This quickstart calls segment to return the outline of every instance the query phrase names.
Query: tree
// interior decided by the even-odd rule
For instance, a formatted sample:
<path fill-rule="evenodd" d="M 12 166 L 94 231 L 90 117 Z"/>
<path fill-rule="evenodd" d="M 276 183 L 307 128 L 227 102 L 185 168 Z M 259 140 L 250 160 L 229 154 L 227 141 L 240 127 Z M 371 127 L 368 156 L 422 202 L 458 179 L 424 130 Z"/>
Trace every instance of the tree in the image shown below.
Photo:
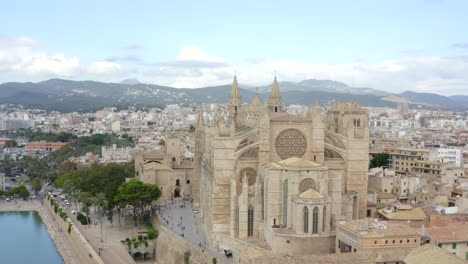
<path fill-rule="evenodd" d="M 157 143 L 161 146 L 165 146 L 165 142 L 164 139 L 160 139 L 159 143 Z"/>
<path fill-rule="evenodd" d="M 115 198 L 115 202 L 123 206 L 129 205 L 133 205 L 133 210 L 134 216 L 137 216 L 136 222 L 137 226 L 139 223 L 138 216 L 144 212 L 147 207 L 151 205 L 152 202 L 157 200 L 161 195 L 161 191 L 159 187 L 154 184 L 144 183 L 137 179 L 133 179 L 124 183 L 118 187 L 117 195 Z"/>
<path fill-rule="evenodd" d="M 184 264 L 189 264 L 190 262 L 190 258 L 191 254 L 190 251 L 186 251 L 185 253 L 184 251 Z"/>
<path fill-rule="evenodd" d="M 113 225 L 113 214 L 114 216 L 113 210 L 109 210 L 107 213 L 107 217 L 108 221 L 112 224 L 110 225 Z"/>
<path fill-rule="evenodd" d="M 65 181 L 62 186 L 63 192 L 70 195 L 73 195 L 77 190 L 75 183 L 70 179 L 69 179 Z"/>
<path fill-rule="evenodd" d="M 4 147 L 7 148 L 16 148 L 18 145 L 16 140 L 9 140 L 5 142 Z"/>
<path fill-rule="evenodd" d="M 379 153 L 372 159 L 370 163 L 369 168 L 383 167 L 388 166 L 389 160 L 390 155 L 387 153 Z"/>
<path fill-rule="evenodd" d="M 63 173 L 68 173 L 77 170 L 78 168 L 77 164 L 73 162 L 69 161 L 64 161 L 64 162 L 60 164 L 60 171 L 63 175 Z"/>
<path fill-rule="evenodd" d="M 58 188 L 63 188 L 64 185 L 66 181 L 69 181 L 73 183 L 73 175 L 70 173 L 64 173 L 56 178 L 54 182 L 54 186 Z"/>
<path fill-rule="evenodd" d="M 106 197 L 104 193 L 98 193 L 97 195 L 91 198 L 91 201 L 93 205 L 98 207 L 99 217 L 100 228 L 101 236 L 101 242 L 103 242 L 102 229 L 102 208 L 106 208 L 108 206 L 108 202 Z"/>
<path fill-rule="evenodd" d="M 36 196 L 38 193 L 42 188 L 42 183 L 40 179 L 36 179 L 32 181 L 31 188 L 35 193 Z"/>
<path fill-rule="evenodd" d="M 191 125 L 190 123 L 189 132 L 192 133 L 195 131 L 195 128 L 192 123 Z"/>
<path fill-rule="evenodd" d="M 30 194 L 26 187 L 23 185 L 20 186 L 16 188 L 16 192 L 20 197 L 24 199 L 30 196 Z"/>
<path fill-rule="evenodd" d="M 80 210 L 80 206 L 78 205 L 83 204 L 83 207 L 84 207 L 84 205 L 88 205 L 90 202 L 91 197 L 89 193 L 80 191 L 78 191 L 77 193 L 76 191 L 75 199 L 77 202 L 78 208 L 77 208 L 79 212 Z M 88 215 L 89 213 L 89 206 L 87 212 L 83 209 L 81 209 L 84 212 Z"/>

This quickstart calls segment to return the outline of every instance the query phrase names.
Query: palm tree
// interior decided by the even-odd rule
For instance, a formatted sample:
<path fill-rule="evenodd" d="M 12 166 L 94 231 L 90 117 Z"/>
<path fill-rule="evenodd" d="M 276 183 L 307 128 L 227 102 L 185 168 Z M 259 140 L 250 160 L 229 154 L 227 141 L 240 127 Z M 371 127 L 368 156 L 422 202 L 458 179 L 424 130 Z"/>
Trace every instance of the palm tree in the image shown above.
<path fill-rule="evenodd" d="M 66 180 L 63 185 L 62 187 L 63 191 L 61 192 L 68 194 L 72 196 L 76 191 L 77 189 L 75 183 L 71 180 Z"/>
<path fill-rule="evenodd" d="M 97 196 L 92 197 L 91 200 L 91 201 L 93 205 L 98 207 L 99 217 L 100 228 L 101 236 L 101 242 L 103 242 L 102 227 L 102 214 L 101 209 L 107 207 L 108 205 L 108 201 L 104 193 L 99 193 L 95 195 Z"/>
<path fill-rule="evenodd" d="M 77 210 L 80 211 L 81 211 L 79 206 L 81 202 L 82 203 L 85 204 L 89 203 L 90 197 L 89 193 L 80 191 L 79 191 L 75 193 L 75 197 L 77 202 L 78 207 Z"/>

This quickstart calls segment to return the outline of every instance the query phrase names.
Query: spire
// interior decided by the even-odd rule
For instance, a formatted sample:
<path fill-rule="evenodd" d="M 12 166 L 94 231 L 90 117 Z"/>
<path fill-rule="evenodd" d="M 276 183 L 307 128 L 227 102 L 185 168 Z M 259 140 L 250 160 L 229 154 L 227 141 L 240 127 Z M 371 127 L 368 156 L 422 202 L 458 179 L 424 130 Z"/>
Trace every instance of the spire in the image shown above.
<path fill-rule="evenodd" d="M 280 95 L 279 88 L 277 80 L 277 78 L 275 75 L 273 84 L 272 89 L 272 90 L 270 98 L 274 98 L 281 97 Z"/>
<path fill-rule="evenodd" d="M 236 105 L 240 105 L 241 101 L 241 98 L 238 85 L 237 78 L 235 74 L 231 91 L 230 98 L 230 104 Z"/>
<path fill-rule="evenodd" d="M 228 108 L 229 108 L 229 113 L 232 117 L 233 116 L 237 115 L 237 113 L 242 103 L 238 85 L 237 79 L 236 75 L 234 75 L 234 79 L 231 91 Z"/>
<path fill-rule="evenodd" d="M 269 108 L 270 106 L 270 111 L 275 112 L 280 112 L 282 109 L 282 101 L 279 89 L 279 86 L 277 81 L 276 74 L 275 75 L 274 80 L 270 97 Z"/>

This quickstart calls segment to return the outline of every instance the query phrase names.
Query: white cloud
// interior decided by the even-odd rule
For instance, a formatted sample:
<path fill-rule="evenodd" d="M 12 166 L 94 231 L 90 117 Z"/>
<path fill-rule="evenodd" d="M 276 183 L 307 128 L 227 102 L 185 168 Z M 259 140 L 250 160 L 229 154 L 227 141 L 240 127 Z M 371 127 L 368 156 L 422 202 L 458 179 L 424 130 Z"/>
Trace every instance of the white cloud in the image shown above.
<path fill-rule="evenodd" d="M 186 46 L 182 48 L 181 52 L 177 60 L 194 61 L 199 61 L 218 62 L 223 62 L 225 61 L 221 58 L 209 55 L 201 50 L 200 48 L 194 45 L 189 45 L 191 46 Z"/>
<path fill-rule="evenodd" d="M 11 81 L 18 81 L 16 80 L 5 80 L 8 78 L 17 78 L 23 80 L 40 80 L 53 77 L 74 78 L 104 78 L 121 74 L 127 74 L 131 69 L 122 66 L 114 62 L 101 61 L 91 62 L 89 66 L 82 63 L 77 57 L 66 57 L 63 53 L 51 54 L 36 50 L 41 47 L 37 41 L 27 38 L 16 38 L 0 37 L 0 80 Z"/>
<path fill-rule="evenodd" d="M 230 84 L 236 70 L 240 83 L 252 85 L 266 85 L 272 82 L 275 70 L 280 81 L 300 81 L 306 79 L 326 79 L 340 81 L 358 87 L 366 87 L 398 93 L 408 90 L 420 92 L 434 92 L 446 95 L 459 94 L 468 94 L 468 57 L 410 57 L 373 63 L 367 63 L 363 60 L 352 63 L 320 63 L 289 60 L 277 60 L 265 58 L 249 58 L 241 59 L 239 64 L 233 65 L 221 58 L 212 55 L 196 46 L 187 46 L 183 47 L 177 59 L 173 61 L 142 65 L 137 68 L 125 66 L 123 61 L 96 61 L 85 64 L 81 62 L 79 58 L 59 53 L 55 54 L 49 54 L 40 50 L 40 42 L 27 38 L 9 38 L 0 36 L 0 82 L 13 81 L 40 81 L 48 78 L 57 77 L 76 79 L 90 79 L 102 81 L 119 81 L 126 78 L 136 77 L 145 82 L 184 88 L 190 88 Z"/>
<path fill-rule="evenodd" d="M 464 57 L 411 57 L 384 61 L 376 63 L 366 63 L 362 61 L 353 63 L 339 63 L 335 64 L 304 62 L 289 60 L 258 59 L 252 60 L 246 59 L 239 65 L 234 66 L 227 63 L 221 63 L 217 65 L 194 64 L 192 60 L 219 61 L 225 61 L 220 58 L 213 57 L 196 46 L 183 47 L 178 63 L 165 63 L 163 67 L 157 67 L 146 73 L 142 78 L 150 82 L 177 87 L 191 88 L 225 84 L 230 83 L 236 69 L 239 82 L 252 85 L 260 85 L 271 84 L 275 70 L 280 81 L 300 81 L 306 79 L 326 79 L 340 81 L 356 87 L 366 87 L 398 93 L 409 90 L 420 92 L 433 92 L 446 95 L 457 94 L 468 94 L 468 59 Z M 187 59 L 186 63 L 180 60 Z"/>
<path fill-rule="evenodd" d="M 89 66 L 88 70 L 91 74 L 102 75 L 113 75 L 121 73 L 123 73 L 123 67 L 119 64 L 114 62 L 104 61 L 96 61 L 98 62 L 94 62 Z"/>

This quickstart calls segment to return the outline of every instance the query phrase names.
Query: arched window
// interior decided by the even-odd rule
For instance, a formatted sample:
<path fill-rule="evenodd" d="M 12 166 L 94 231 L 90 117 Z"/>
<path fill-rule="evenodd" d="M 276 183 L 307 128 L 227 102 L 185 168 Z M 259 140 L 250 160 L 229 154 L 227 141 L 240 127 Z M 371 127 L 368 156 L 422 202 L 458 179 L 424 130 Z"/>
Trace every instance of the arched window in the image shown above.
<path fill-rule="evenodd" d="M 358 119 L 357 122 L 357 127 L 360 127 L 360 119 Z"/>
<path fill-rule="evenodd" d="M 353 219 L 358 219 L 358 202 L 357 197 L 353 197 Z"/>
<path fill-rule="evenodd" d="M 180 188 L 176 188 L 174 191 L 174 197 L 176 198 L 181 197 L 181 189 Z"/>
<path fill-rule="evenodd" d="M 278 112 L 278 107 L 275 107 L 275 110 L 273 111 Z"/>
<path fill-rule="evenodd" d="M 287 226 L 288 207 L 288 180 L 286 179 L 283 183 L 283 225 L 286 226 Z"/>
<path fill-rule="evenodd" d="M 322 230 L 325 231 L 325 227 L 327 222 L 326 219 L 326 212 L 327 214 L 326 209 L 326 207 L 324 207 L 323 210 L 323 219 L 322 224 L 323 222 Z"/>
<path fill-rule="evenodd" d="M 304 233 L 308 233 L 309 225 L 308 227 L 309 223 L 309 211 L 307 207 L 304 207 L 303 210 L 303 229 Z"/>
<path fill-rule="evenodd" d="M 318 234 L 318 211 L 319 211 L 318 207 L 315 207 L 313 211 L 313 228 L 312 233 L 314 234 Z"/>
<path fill-rule="evenodd" d="M 248 212 L 248 236 L 253 236 L 253 232 L 254 216 L 254 211 L 253 207 L 249 207 Z"/>

